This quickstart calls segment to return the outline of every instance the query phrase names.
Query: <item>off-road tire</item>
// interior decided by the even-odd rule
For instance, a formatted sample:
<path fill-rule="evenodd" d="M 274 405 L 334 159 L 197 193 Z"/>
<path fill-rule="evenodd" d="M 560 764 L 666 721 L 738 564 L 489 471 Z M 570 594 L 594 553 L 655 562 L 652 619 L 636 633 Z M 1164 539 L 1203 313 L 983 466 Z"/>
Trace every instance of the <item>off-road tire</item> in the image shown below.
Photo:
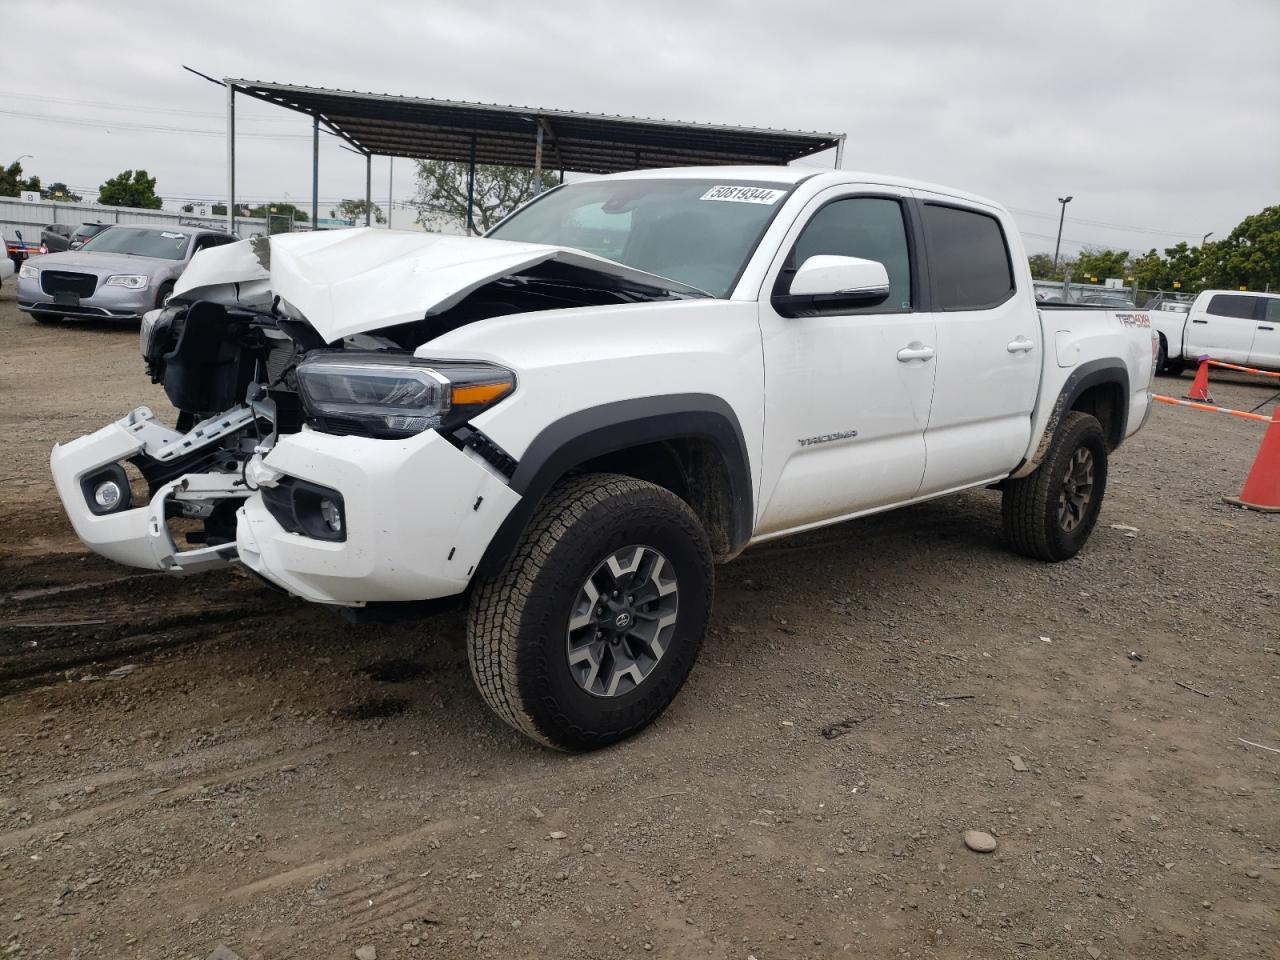
<path fill-rule="evenodd" d="M 597 749 L 632 735 L 653 721 L 677 695 L 696 659 L 711 611 L 714 577 L 712 559 L 706 533 L 688 505 L 664 488 L 625 476 L 599 473 L 569 477 L 555 486 L 539 506 L 508 563 L 498 575 L 475 586 L 470 603 L 467 628 L 468 657 L 473 678 L 489 708 L 509 725 L 546 746 L 569 751 Z M 573 679 L 567 650 L 569 617 L 583 584 L 606 558 L 633 544 L 657 549 L 675 570 L 679 600 L 674 632 L 652 670 L 633 690 L 613 696 L 595 696 Z"/>
<path fill-rule="evenodd" d="M 1026 556 L 1050 562 L 1062 561 L 1073 557 L 1085 544 L 1096 523 L 1105 492 L 1108 468 L 1106 439 L 1099 420 L 1088 414 L 1072 410 L 1062 418 L 1043 461 L 1033 473 L 1024 478 L 1008 481 L 1003 490 L 1002 515 L 1004 540 L 1013 550 Z M 1078 451 L 1087 450 L 1093 465 L 1092 489 L 1083 514 L 1072 529 L 1066 529 L 1060 516 L 1061 496 Z"/>

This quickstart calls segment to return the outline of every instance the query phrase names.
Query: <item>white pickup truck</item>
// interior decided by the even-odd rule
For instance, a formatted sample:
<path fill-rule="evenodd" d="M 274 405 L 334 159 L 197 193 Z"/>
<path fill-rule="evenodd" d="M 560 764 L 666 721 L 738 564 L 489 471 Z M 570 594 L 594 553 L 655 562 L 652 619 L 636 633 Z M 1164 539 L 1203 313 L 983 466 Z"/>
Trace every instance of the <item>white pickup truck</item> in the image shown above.
<path fill-rule="evenodd" d="M 144 408 L 52 451 L 55 485 L 78 534 L 95 551 L 126 564 L 186 574 L 234 562 L 296 596 L 344 608 L 419 609 L 411 602 L 465 596 L 472 676 L 501 719 L 542 743 L 569 750 L 602 746 L 643 728 L 670 703 L 693 666 L 711 611 L 714 565 L 762 541 L 970 488 L 1002 490 L 1004 535 L 1014 550 L 1046 561 L 1066 560 L 1082 548 L 1099 515 L 1111 452 L 1147 418 L 1156 344 L 1145 313 L 1036 306 L 1026 258 L 1011 216 L 998 204 L 953 190 L 883 177 L 799 167 L 726 167 L 646 171 L 563 185 L 518 210 L 483 239 L 363 229 L 270 237 L 207 250 L 195 257 L 165 309 L 147 315 L 140 336 L 148 368 L 180 413 L 174 430 Z"/>
<path fill-rule="evenodd" d="M 1199 293 L 1186 312 L 1150 311 L 1151 321 L 1159 339 L 1158 369 L 1176 375 L 1203 356 L 1227 362 L 1280 370 L 1280 294 L 1256 293 L 1222 290 L 1209 290 Z"/>

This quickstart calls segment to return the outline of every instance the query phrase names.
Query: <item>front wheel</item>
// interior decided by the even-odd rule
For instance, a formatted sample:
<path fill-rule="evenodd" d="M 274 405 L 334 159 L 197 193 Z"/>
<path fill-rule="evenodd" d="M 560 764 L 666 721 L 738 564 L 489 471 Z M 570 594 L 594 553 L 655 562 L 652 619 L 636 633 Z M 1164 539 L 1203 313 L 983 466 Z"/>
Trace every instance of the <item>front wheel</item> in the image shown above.
<path fill-rule="evenodd" d="M 1073 410 L 1063 417 L 1043 461 L 1033 473 L 1024 478 L 1008 481 L 1003 492 L 1002 515 L 1004 539 L 1015 552 L 1041 560 L 1055 562 L 1071 558 L 1084 546 L 1096 523 L 1105 492 L 1108 467 L 1108 449 L 1102 428 L 1096 417 Z"/>
<path fill-rule="evenodd" d="M 651 723 L 678 693 L 697 657 L 710 612 L 714 577 L 707 536 L 687 504 L 660 486 L 619 475 L 589 474 L 563 480 L 546 496 L 503 572 L 474 589 L 468 619 L 468 656 L 473 677 L 488 706 L 510 726 L 545 745 L 566 750 L 594 749 L 621 740 Z"/>

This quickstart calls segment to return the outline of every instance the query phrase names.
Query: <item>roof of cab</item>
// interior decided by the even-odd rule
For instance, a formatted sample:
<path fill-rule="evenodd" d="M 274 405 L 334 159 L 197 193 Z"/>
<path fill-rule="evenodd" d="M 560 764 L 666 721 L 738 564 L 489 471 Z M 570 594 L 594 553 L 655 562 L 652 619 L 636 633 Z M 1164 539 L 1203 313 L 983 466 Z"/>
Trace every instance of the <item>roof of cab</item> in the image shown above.
<path fill-rule="evenodd" d="M 818 180 L 820 186 L 832 186 L 842 184 L 859 184 L 888 186 L 911 190 L 920 190 L 1003 210 L 999 203 L 983 196 L 937 184 L 889 175 L 841 169 L 833 169 L 801 165 L 779 166 L 727 166 L 718 166 L 659 168 L 625 172 L 590 178 L 589 180 L 678 179 L 750 181 L 792 186 L 811 179 Z"/>

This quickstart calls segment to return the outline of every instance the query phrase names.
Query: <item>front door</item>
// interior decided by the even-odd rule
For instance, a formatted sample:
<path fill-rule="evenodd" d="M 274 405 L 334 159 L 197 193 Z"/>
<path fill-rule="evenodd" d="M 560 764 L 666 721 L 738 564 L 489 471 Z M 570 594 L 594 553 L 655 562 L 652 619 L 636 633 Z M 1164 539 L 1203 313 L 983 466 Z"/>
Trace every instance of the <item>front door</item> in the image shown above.
<path fill-rule="evenodd" d="M 934 375 L 934 317 L 920 309 L 922 283 L 915 252 L 906 192 L 877 188 L 873 194 L 840 186 L 815 197 L 796 221 L 766 279 L 760 302 L 766 381 L 765 444 L 757 536 L 775 534 L 911 499 L 919 487 L 925 468 L 924 430 L 928 422 Z M 787 292 L 793 272 L 809 257 L 821 254 L 852 256 L 882 262 L 890 278 L 890 295 L 883 304 L 840 314 L 785 318 L 771 308 L 771 292 Z"/>
<path fill-rule="evenodd" d="M 1256 330 L 1251 347 L 1248 364 L 1280 371 L 1280 297 L 1259 298 L 1263 301 L 1262 308 L 1257 315 Z"/>

